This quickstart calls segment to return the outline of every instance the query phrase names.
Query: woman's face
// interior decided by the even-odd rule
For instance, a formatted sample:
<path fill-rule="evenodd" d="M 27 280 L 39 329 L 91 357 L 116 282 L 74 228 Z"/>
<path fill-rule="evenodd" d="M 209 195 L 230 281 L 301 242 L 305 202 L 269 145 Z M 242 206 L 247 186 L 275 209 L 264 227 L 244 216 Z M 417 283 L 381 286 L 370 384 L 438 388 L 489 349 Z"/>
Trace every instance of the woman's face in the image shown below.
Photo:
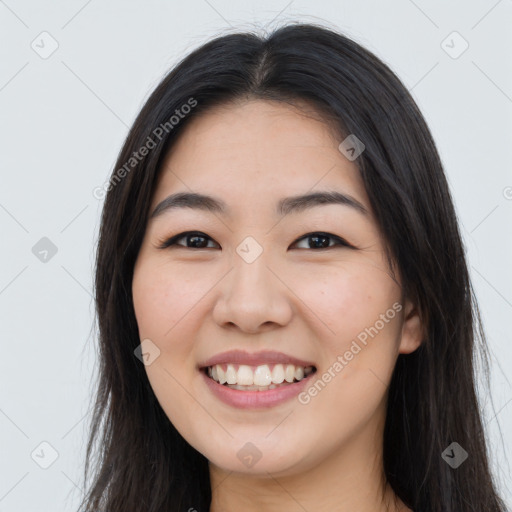
<path fill-rule="evenodd" d="M 385 258 L 383 241 L 356 165 L 337 148 L 340 142 L 323 122 L 301 114 L 287 104 L 255 100 L 209 111 L 189 123 L 165 159 L 149 215 L 171 194 L 202 194 L 213 199 L 187 203 L 182 199 L 150 218 L 134 271 L 133 298 L 148 378 L 162 408 L 181 435 L 217 468 L 239 472 L 284 475 L 311 468 L 333 457 L 360 457 L 381 448 L 387 388 L 398 354 L 414 351 L 420 342 L 417 314 L 409 303 L 403 304 L 400 284 L 392 278 Z M 228 386 L 213 380 L 204 368 L 212 358 L 221 365 L 211 372 L 218 380 L 239 383 Z M 338 194 L 338 201 L 312 197 L 303 201 L 294 197 L 319 193 Z M 159 249 L 168 239 L 184 232 L 197 232 L 177 239 L 173 245 Z M 245 387 L 255 381 L 263 390 Z"/>

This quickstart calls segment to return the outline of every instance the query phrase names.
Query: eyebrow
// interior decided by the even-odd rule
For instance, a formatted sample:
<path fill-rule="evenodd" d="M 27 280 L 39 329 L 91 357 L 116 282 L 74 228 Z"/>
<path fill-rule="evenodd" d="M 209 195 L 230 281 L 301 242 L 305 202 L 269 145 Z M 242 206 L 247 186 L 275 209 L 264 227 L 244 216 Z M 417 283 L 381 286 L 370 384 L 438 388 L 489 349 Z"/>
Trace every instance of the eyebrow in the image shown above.
<path fill-rule="evenodd" d="M 303 195 L 293 196 L 281 199 L 277 204 L 276 213 L 281 216 L 289 214 L 303 211 L 307 209 L 321 205 L 339 204 L 351 207 L 362 214 L 367 215 L 368 211 L 361 203 L 351 196 L 347 194 L 334 191 L 321 191 Z M 182 208 L 188 208 L 200 210 L 223 215 L 229 214 L 229 209 L 224 201 L 218 198 L 198 193 L 176 193 L 170 195 L 159 203 L 153 211 L 150 217 L 152 219 L 170 210 Z"/>

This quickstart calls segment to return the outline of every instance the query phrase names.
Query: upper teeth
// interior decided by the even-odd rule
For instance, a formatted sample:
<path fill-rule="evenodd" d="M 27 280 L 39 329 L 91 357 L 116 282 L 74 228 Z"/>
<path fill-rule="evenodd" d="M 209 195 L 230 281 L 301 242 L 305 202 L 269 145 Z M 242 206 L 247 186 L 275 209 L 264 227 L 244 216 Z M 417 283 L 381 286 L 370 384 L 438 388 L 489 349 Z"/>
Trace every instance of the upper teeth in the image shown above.
<path fill-rule="evenodd" d="M 208 375 L 221 384 L 244 385 L 249 386 L 253 385 L 262 386 L 268 386 L 272 384 L 279 384 L 285 381 L 289 383 L 295 380 L 299 381 L 313 371 L 313 366 L 303 367 L 290 364 L 285 365 L 281 364 L 274 364 L 272 370 L 267 364 L 255 367 L 244 365 L 240 365 L 237 369 L 235 364 L 219 365 L 208 367 Z"/>

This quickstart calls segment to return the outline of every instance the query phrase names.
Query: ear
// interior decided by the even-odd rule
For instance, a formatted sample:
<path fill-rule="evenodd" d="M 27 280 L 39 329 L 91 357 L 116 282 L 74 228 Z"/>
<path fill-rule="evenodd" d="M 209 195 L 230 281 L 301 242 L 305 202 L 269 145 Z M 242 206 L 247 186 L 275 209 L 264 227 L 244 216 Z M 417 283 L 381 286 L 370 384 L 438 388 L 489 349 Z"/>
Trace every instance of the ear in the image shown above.
<path fill-rule="evenodd" d="M 408 354 L 414 352 L 421 344 L 423 340 L 423 327 L 419 312 L 411 301 L 406 301 L 403 322 L 401 339 L 399 347 L 399 353 L 404 354 Z"/>

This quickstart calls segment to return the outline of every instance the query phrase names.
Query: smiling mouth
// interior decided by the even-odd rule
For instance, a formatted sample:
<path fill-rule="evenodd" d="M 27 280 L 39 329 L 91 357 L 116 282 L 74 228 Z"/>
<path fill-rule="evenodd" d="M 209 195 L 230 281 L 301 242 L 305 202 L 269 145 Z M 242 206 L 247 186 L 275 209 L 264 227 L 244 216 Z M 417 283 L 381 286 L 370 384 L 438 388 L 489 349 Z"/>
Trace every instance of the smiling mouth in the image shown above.
<path fill-rule="evenodd" d="M 292 364 L 267 364 L 256 366 L 233 364 L 218 364 L 211 366 L 202 368 L 202 371 L 210 378 L 219 384 L 233 389 L 247 391 L 265 391 L 286 386 L 299 382 L 311 374 L 316 372 L 316 367 L 312 366 L 303 367 Z"/>

